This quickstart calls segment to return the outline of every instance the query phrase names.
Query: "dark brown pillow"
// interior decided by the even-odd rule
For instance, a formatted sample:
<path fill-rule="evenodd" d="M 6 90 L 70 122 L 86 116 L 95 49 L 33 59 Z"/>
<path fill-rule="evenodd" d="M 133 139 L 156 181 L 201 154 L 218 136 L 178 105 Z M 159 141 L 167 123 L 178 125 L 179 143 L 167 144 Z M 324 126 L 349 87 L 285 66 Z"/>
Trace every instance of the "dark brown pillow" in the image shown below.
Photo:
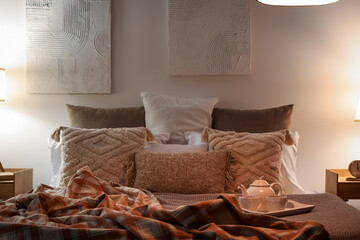
<path fill-rule="evenodd" d="M 212 115 L 212 128 L 225 131 L 248 132 L 254 133 L 278 131 L 284 129 L 288 129 L 290 125 L 292 112 L 293 108 L 293 104 L 273 108 L 257 110 L 242 110 L 222 108 L 214 108 Z M 81 106 L 76 106 L 67 104 L 67 108 L 69 115 L 70 127 L 87 128 L 109 128 L 132 127 L 141 127 L 145 126 L 145 111 L 143 106 L 139 107 L 115 108 L 96 108 Z"/>
<path fill-rule="evenodd" d="M 145 112 L 144 107 L 113 108 L 96 108 L 80 106 L 77 106 L 66 104 L 69 116 L 70 127 L 85 128 L 112 128 L 135 127 L 145 127 Z"/>
<path fill-rule="evenodd" d="M 254 133 L 269 132 L 281 130 L 288 129 L 290 125 L 292 112 L 293 108 L 293 104 L 273 108 L 257 110 L 242 110 L 219 108 L 214 108 L 212 116 L 212 128 L 224 131 L 249 132 Z"/>

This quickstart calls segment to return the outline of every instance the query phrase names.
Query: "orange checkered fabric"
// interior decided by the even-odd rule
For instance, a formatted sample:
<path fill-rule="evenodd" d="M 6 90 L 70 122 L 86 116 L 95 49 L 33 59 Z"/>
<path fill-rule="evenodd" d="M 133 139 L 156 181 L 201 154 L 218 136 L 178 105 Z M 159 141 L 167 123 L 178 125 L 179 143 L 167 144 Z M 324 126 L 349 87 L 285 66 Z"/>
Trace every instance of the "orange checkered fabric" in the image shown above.
<path fill-rule="evenodd" d="M 71 179 L 67 188 L 52 188 L 42 184 L 32 192 L 12 198 L 0 204 L 0 239 L 328 239 L 328 233 L 321 224 L 312 221 L 302 222 L 293 222 L 269 216 L 249 214 L 243 212 L 235 195 L 222 195 L 217 199 L 179 207 L 174 210 L 165 210 L 152 193 L 107 182 L 94 176 L 89 167 L 83 167 Z"/>

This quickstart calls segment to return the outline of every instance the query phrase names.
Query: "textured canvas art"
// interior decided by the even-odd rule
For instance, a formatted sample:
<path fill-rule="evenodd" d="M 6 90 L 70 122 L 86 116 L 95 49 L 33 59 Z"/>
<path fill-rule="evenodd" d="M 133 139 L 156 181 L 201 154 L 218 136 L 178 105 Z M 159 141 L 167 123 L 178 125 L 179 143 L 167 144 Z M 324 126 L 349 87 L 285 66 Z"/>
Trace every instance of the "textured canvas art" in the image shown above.
<path fill-rule="evenodd" d="M 26 0 L 26 17 L 27 25 L 26 29 L 27 37 L 27 91 L 30 93 L 111 93 L 111 0 Z"/>
<path fill-rule="evenodd" d="M 235 75 L 250 74 L 250 25 L 249 0 L 169 0 L 169 39 L 170 75 Z"/>

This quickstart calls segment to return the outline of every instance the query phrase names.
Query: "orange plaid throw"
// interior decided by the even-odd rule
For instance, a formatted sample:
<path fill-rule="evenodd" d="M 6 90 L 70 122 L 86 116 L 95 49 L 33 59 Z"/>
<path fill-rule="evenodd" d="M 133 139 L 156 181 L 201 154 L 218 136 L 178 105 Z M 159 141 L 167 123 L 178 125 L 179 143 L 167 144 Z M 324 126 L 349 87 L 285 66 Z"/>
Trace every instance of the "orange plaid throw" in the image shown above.
<path fill-rule="evenodd" d="M 191 205 L 180 207 L 174 210 L 167 210 L 162 207 L 152 193 L 107 182 L 94 176 L 89 168 L 85 167 L 77 171 L 70 181 L 67 188 L 52 188 L 45 185 L 41 185 L 31 193 L 20 195 L 0 204 L 0 239 L 328 239 L 328 234 L 322 225 L 316 222 L 292 222 L 269 216 L 246 214 L 240 208 L 237 198 L 233 195 L 224 195 L 215 200 L 201 202 Z"/>

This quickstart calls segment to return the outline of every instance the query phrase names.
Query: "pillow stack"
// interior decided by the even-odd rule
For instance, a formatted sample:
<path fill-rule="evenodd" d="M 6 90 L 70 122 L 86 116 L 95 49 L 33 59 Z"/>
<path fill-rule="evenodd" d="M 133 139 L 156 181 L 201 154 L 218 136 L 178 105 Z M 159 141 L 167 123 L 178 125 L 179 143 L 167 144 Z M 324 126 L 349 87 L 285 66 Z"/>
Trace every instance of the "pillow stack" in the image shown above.
<path fill-rule="evenodd" d="M 270 183 L 277 182 L 281 184 L 285 193 L 304 193 L 296 178 L 296 161 L 299 136 L 297 132 L 288 132 L 293 106 L 289 105 L 261 110 L 242 110 L 214 108 L 219 98 L 185 98 L 147 92 L 141 92 L 144 107 L 106 109 L 67 105 L 71 127 L 58 130 L 53 138 L 61 138 L 61 145 L 49 139 L 49 147 L 52 151 L 53 180 L 60 179 L 61 185 L 67 185 L 75 171 L 84 166 L 89 166 L 96 175 L 105 180 L 158 192 L 168 192 L 192 194 L 234 192 L 240 183 L 247 187 L 255 180 L 261 177 Z"/>

